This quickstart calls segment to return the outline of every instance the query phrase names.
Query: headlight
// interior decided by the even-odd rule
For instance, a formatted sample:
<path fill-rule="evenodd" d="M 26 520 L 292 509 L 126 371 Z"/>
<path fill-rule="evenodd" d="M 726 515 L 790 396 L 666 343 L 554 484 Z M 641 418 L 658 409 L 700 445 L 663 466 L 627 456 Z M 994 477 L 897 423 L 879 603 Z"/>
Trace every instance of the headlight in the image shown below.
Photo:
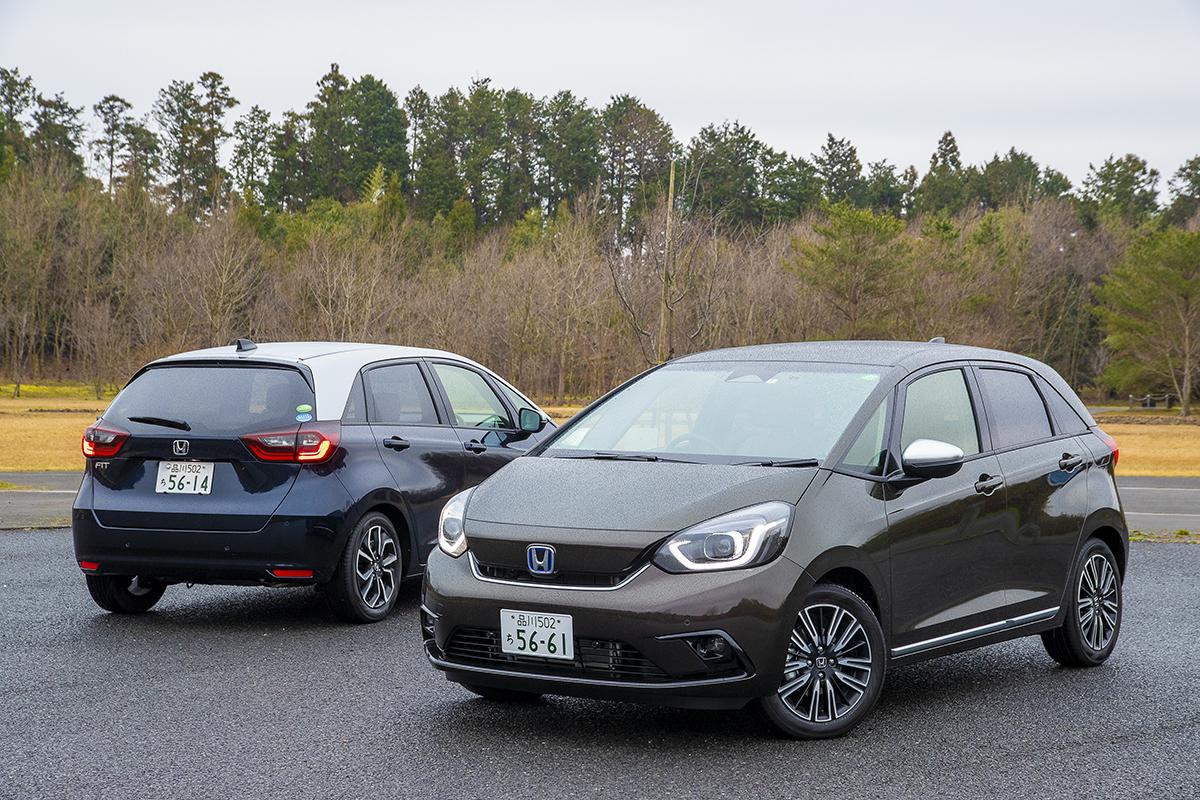
<path fill-rule="evenodd" d="M 442 509 L 439 520 L 438 533 L 438 543 L 441 550 L 448 555 L 455 557 L 461 556 L 467 549 L 463 520 L 466 504 L 474 488 L 473 487 L 457 494 L 450 498 Z"/>
<path fill-rule="evenodd" d="M 767 502 L 722 515 L 681 531 L 663 544 L 654 556 L 654 563 L 665 571 L 674 573 L 731 569 L 761 565 L 773 559 L 780 553 L 787 538 L 793 506 L 783 502 Z"/>

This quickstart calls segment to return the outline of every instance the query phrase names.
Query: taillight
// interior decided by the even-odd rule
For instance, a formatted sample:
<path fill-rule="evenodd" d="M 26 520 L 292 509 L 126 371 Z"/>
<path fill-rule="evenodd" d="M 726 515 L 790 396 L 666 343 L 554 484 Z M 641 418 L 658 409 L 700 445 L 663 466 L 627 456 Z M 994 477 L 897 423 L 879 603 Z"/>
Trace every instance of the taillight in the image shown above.
<path fill-rule="evenodd" d="M 115 456 L 121 449 L 130 435 L 127 431 L 105 423 L 99 422 L 85 429 L 82 439 L 82 452 L 85 457 L 106 458 Z"/>
<path fill-rule="evenodd" d="M 94 561 L 80 560 L 78 563 L 82 571 L 89 572 L 96 572 L 99 568 L 99 563 Z"/>
<path fill-rule="evenodd" d="M 303 426 L 294 431 L 286 431 L 250 434 L 241 437 L 246 446 L 255 457 L 262 461 L 316 464 L 328 461 L 335 453 L 340 440 L 340 423 L 320 423 L 309 426 Z"/>
<path fill-rule="evenodd" d="M 273 577 L 288 579 L 310 579 L 314 577 L 314 572 L 310 569 L 298 569 L 274 568 L 269 570 Z"/>
<path fill-rule="evenodd" d="M 1095 432 L 1112 452 L 1112 463 L 1115 468 L 1119 458 L 1119 447 L 1117 441 L 1111 436 L 1098 428 L 1094 428 Z"/>

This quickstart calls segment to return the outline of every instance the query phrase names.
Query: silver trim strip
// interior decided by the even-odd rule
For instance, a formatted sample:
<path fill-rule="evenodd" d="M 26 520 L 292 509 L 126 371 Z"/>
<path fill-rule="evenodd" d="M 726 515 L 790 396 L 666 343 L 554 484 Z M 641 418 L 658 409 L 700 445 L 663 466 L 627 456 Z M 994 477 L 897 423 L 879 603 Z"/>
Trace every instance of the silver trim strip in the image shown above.
<path fill-rule="evenodd" d="M 485 576 L 480 572 L 477 560 L 472 552 L 468 550 L 469 561 L 473 575 L 479 581 L 497 584 L 527 588 L 563 590 L 580 591 L 612 591 L 622 588 L 647 570 L 652 565 L 648 563 L 636 570 L 616 585 L 604 587 L 596 587 L 558 584 L 560 585 L 505 580 Z"/>
<path fill-rule="evenodd" d="M 952 633 L 896 648 L 889 650 L 892 656 L 905 655 L 954 643 L 990 633 L 999 631 L 1054 617 L 1061 608 L 1057 606 L 1052 608 L 1034 612 L 1016 617 L 965 630 Z"/>

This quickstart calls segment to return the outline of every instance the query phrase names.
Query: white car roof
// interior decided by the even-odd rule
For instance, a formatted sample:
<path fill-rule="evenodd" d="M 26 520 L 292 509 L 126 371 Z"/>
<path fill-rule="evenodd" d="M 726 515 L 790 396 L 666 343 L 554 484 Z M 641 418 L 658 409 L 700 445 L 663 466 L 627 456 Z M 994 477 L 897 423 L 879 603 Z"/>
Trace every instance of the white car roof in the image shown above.
<path fill-rule="evenodd" d="M 249 361 L 302 364 L 311 372 L 315 384 L 316 406 L 314 415 L 317 420 L 340 420 L 357 374 L 364 366 L 381 361 L 410 358 L 437 358 L 456 361 L 473 366 L 493 376 L 511 388 L 545 416 L 545 412 L 493 371 L 463 356 L 443 350 L 369 343 L 323 342 L 267 342 L 256 344 L 255 348 L 239 351 L 235 345 L 202 349 L 175 354 L 152 362 L 149 366 L 193 360 Z"/>

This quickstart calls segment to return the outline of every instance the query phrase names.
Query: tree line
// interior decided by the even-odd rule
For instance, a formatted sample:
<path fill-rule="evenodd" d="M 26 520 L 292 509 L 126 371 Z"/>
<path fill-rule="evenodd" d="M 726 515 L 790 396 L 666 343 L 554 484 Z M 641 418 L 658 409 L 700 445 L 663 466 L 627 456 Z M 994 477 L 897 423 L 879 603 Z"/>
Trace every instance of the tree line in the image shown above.
<path fill-rule="evenodd" d="M 0 318 L 4 369 L 16 383 L 44 374 L 81 376 L 103 387 L 149 357 L 241 336 L 380 340 L 443 347 L 477 357 L 542 397 L 592 396 L 648 364 L 698 349 L 763 341 L 837 337 L 927 338 L 934 335 L 1025 352 L 1053 364 L 1076 386 L 1169 391 L 1190 397 L 1192 372 L 1200 357 L 1200 303 L 1192 304 L 1200 210 L 1200 155 L 1187 161 L 1168 181 L 1168 202 L 1159 204 L 1160 174 L 1137 155 L 1109 156 L 1091 168 L 1080 186 L 1015 147 L 979 165 L 964 163 L 952 133 L 942 135 L 924 172 L 881 160 L 864 163 L 852 141 L 829 134 L 817 152 L 798 156 L 772 148 L 739 121 L 708 124 L 685 145 L 662 116 L 629 94 L 596 107 L 566 90 L 541 98 L 480 79 L 433 97 L 418 86 L 401 98 L 374 75 L 349 77 L 333 64 L 304 108 L 275 119 L 258 105 L 236 115 L 241 103 L 216 71 L 169 83 L 141 116 L 118 94 L 98 99 L 90 136 L 83 107 L 40 91 L 17 69 L 0 68 Z M 1147 265 L 1166 261 L 1174 277 L 1146 280 Z"/>

